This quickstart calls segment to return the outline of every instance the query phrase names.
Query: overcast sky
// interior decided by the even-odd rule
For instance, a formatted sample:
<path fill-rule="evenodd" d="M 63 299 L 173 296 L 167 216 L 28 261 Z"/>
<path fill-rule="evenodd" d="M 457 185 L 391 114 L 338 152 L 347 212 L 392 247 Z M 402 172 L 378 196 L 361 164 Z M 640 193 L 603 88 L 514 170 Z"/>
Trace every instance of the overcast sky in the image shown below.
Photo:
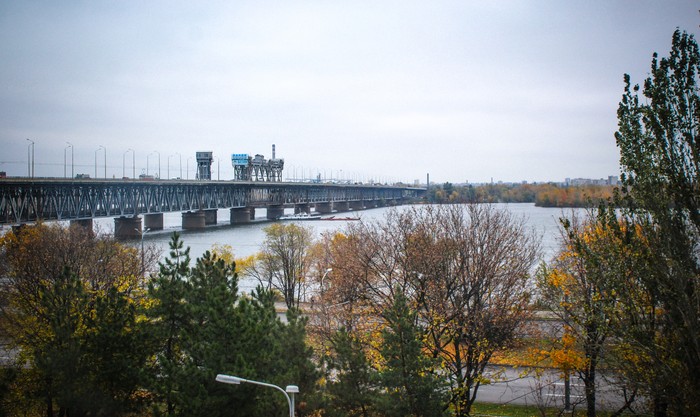
<path fill-rule="evenodd" d="M 623 91 L 623 73 L 629 73 L 638 84 L 647 76 L 653 51 L 667 56 L 675 28 L 698 34 L 699 1 L 485 1 L 329 1 L 260 1 L 183 2 L 164 1 L 0 1 L 0 169 L 10 175 L 27 175 L 28 138 L 35 142 L 35 176 L 64 176 L 64 152 L 70 176 L 70 142 L 75 155 L 74 172 L 94 175 L 96 156 L 99 177 L 104 176 L 103 146 L 106 150 L 108 177 L 132 174 L 132 148 L 136 173 L 157 173 L 159 152 L 162 178 L 170 160 L 170 177 L 179 176 L 181 156 L 183 177 L 193 178 L 195 151 L 213 151 L 221 164 L 214 163 L 214 178 L 231 179 L 231 153 L 263 154 L 270 159 L 272 144 L 276 144 L 278 158 L 285 158 L 285 177 L 319 172 L 329 178 L 424 181 L 427 173 L 434 182 L 539 181 L 605 177 L 619 174 L 618 155 L 613 136 L 617 127 L 616 110 Z"/>

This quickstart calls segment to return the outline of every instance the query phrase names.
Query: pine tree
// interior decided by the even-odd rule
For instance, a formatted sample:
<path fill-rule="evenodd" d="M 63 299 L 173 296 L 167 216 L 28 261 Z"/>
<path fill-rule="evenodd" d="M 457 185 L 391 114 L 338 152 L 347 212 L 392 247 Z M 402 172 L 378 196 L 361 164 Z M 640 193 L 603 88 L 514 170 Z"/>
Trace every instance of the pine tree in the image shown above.
<path fill-rule="evenodd" d="M 170 245 L 170 257 L 160 264 L 160 270 L 158 274 L 152 277 L 148 285 L 148 295 L 154 304 L 146 311 L 150 319 L 150 327 L 149 332 L 152 336 L 153 348 L 155 352 L 155 360 L 149 373 L 153 376 L 150 382 L 150 390 L 165 407 L 165 415 L 170 416 L 177 415 L 179 408 L 185 400 L 180 385 L 185 378 L 184 367 L 185 352 L 183 352 L 183 341 L 185 333 L 190 326 L 190 321 L 186 307 L 184 303 L 186 294 L 189 289 L 188 277 L 190 269 L 189 247 L 183 250 L 183 244 L 178 234 L 174 232 Z M 154 412 L 159 413 L 160 409 L 158 404 Z"/>
<path fill-rule="evenodd" d="M 380 407 L 387 417 L 422 416 L 443 416 L 446 403 L 446 389 L 439 376 L 434 373 L 436 368 L 435 362 L 425 355 L 423 347 L 423 330 L 416 324 L 417 314 L 411 310 L 407 303 L 407 298 L 398 290 L 393 303 L 384 314 L 388 326 L 382 332 L 383 342 L 381 352 L 385 362 L 385 368 L 380 372 L 379 377 L 382 388 L 386 389 L 387 395 L 381 399 Z"/>
<path fill-rule="evenodd" d="M 329 372 L 336 375 L 334 379 L 328 383 L 328 392 L 330 396 L 329 416 L 351 416 L 368 417 L 377 415 L 376 406 L 378 399 L 377 377 L 376 372 L 370 365 L 361 343 L 350 333 L 344 329 L 340 329 L 332 338 L 332 343 L 335 354 L 329 358 Z"/>

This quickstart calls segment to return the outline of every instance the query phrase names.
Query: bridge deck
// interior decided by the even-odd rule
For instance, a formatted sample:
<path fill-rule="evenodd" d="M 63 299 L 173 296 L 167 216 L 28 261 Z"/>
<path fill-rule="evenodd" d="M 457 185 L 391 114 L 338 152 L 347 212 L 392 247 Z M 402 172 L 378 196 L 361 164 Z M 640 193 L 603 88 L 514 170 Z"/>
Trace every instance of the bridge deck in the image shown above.
<path fill-rule="evenodd" d="M 157 181 L 78 179 L 40 179 L 2 178 L 0 182 L 0 224 L 18 224 L 40 220 L 64 220 L 119 216 L 132 216 L 143 214 L 227 208 L 248 207 L 292 206 L 298 204 L 363 201 L 381 201 L 400 204 L 403 200 L 417 198 L 424 194 L 425 189 L 413 187 L 352 184 L 258 182 L 163 180 Z"/>

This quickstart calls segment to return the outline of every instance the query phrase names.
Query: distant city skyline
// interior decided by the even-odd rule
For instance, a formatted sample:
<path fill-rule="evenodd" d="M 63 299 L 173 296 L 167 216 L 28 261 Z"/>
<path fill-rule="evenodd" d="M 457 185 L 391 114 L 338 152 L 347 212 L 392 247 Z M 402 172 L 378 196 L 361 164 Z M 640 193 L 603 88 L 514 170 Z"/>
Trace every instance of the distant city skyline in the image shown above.
<path fill-rule="evenodd" d="M 623 91 L 623 73 L 630 73 L 633 83 L 642 83 L 649 71 L 652 53 L 667 56 L 675 28 L 698 35 L 698 3 L 690 0 L 669 1 L 635 0 L 576 2 L 529 0 L 514 2 L 471 1 L 341 2 L 305 1 L 285 3 L 267 1 L 213 2 L 194 4 L 157 1 L 145 3 L 128 0 L 121 2 L 4 2 L 0 4 L 0 121 L 0 170 L 11 176 L 26 175 L 33 141 L 35 176 L 104 175 L 106 155 L 108 178 L 155 172 L 160 154 L 161 176 L 194 178 L 195 151 L 213 151 L 212 179 L 232 179 L 231 153 L 271 155 L 272 143 L 277 145 L 277 157 L 285 159 L 285 178 L 301 176 L 388 182 L 424 182 L 427 174 L 436 182 L 540 182 L 619 175 L 619 158 L 613 135 L 617 127 L 616 110 Z"/>

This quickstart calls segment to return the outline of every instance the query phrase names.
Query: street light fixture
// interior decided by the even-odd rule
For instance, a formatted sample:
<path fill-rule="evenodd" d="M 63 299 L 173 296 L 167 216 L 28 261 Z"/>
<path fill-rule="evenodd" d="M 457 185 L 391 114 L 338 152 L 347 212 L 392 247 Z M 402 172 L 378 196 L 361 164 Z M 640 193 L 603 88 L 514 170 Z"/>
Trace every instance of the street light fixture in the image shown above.
<path fill-rule="evenodd" d="M 100 150 L 101 148 L 104 152 L 104 177 L 106 180 L 107 176 L 106 157 L 106 149 L 103 145 L 99 145 L 98 149 L 95 152 L 95 178 L 97 178 L 97 154 Z"/>
<path fill-rule="evenodd" d="M 256 381 L 223 374 L 218 374 L 215 381 L 228 384 L 238 385 L 242 383 L 248 383 L 273 388 L 283 393 L 289 404 L 289 413 L 290 417 L 294 417 L 294 394 L 299 393 L 299 388 L 295 385 L 287 385 L 284 390 L 280 387 L 276 385 L 263 382 Z"/>

